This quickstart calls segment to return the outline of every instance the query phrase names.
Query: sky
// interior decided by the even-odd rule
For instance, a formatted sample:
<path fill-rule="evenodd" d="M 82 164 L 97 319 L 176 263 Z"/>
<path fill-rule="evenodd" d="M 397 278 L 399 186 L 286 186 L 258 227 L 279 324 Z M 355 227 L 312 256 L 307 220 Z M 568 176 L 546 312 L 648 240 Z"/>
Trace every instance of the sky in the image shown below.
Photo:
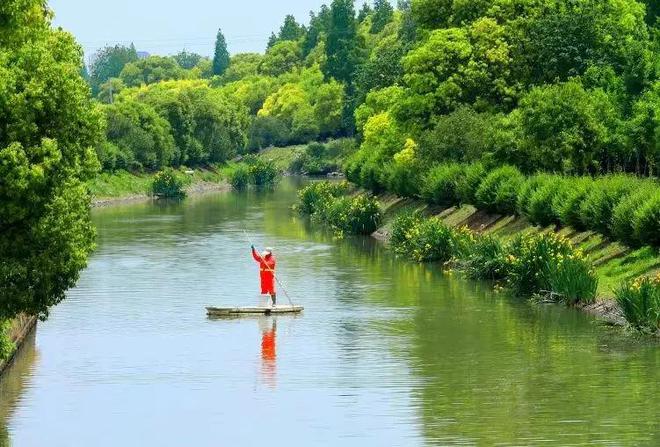
<path fill-rule="evenodd" d="M 137 50 L 161 55 L 174 54 L 183 49 L 212 57 L 216 33 L 220 27 L 226 38 L 230 53 L 249 52 L 263 52 L 271 32 L 278 30 L 287 14 L 293 14 L 299 22 L 308 23 L 309 10 L 317 11 L 322 4 L 331 0 L 111 0 L 50 0 L 49 4 L 55 15 L 54 25 L 59 26 L 74 34 L 84 49 L 87 60 L 100 48 L 106 45 L 119 43 L 127 45 L 134 42 Z M 357 0 L 356 9 L 364 2 Z"/>

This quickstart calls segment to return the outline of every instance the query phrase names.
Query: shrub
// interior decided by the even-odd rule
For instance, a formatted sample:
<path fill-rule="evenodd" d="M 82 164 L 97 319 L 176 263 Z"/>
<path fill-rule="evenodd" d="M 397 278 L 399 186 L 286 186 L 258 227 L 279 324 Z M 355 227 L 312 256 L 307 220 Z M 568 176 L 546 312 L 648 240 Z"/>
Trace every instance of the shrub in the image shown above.
<path fill-rule="evenodd" d="M 345 162 L 343 168 L 347 179 L 351 182 L 356 184 L 360 184 L 360 178 L 362 166 L 367 160 L 367 154 L 365 151 L 359 150 L 349 157 Z"/>
<path fill-rule="evenodd" d="M 410 242 L 412 235 L 412 229 L 421 224 L 422 218 L 420 214 L 416 212 L 405 212 L 398 215 L 393 222 L 389 241 L 391 249 L 398 255 L 408 255 L 412 250 Z"/>
<path fill-rule="evenodd" d="M 551 278 L 553 266 L 561 260 L 573 254 L 572 246 L 568 240 L 553 233 L 546 234 L 528 234 L 517 237 L 510 245 L 507 260 L 507 268 L 510 273 L 507 280 L 516 294 L 528 296 L 544 291 L 551 291 Z"/>
<path fill-rule="evenodd" d="M 555 197 L 563 186 L 564 178 L 559 176 L 549 176 L 530 196 L 529 201 L 527 206 L 526 213 L 532 223 L 543 226 L 560 223 L 559 215 L 555 214 L 552 205 Z"/>
<path fill-rule="evenodd" d="M 463 170 L 463 175 L 458 180 L 456 187 L 456 193 L 460 203 L 464 203 L 475 204 L 475 195 L 486 173 L 486 169 L 482 163 L 474 163 L 465 166 Z"/>
<path fill-rule="evenodd" d="M 252 183 L 258 187 L 269 187 L 274 185 L 278 179 L 279 173 L 275 165 L 272 161 L 267 161 L 260 158 L 255 158 L 253 159 L 249 159 L 248 164 L 248 169 L 250 177 Z"/>
<path fill-rule="evenodd" d="M 479 236 L 470 247 L 469 252 L 464 260 L 462 261 L 461 266 L 468 276 L 477 279 L 500 280 L 506 278 L 508 273 L 504 247 L 500 240 L 490 235 Z"/>
<path fill-rule="evenodd" d="M 362 164 L 359 177 L 359 184 L 363 187 L 377 193 L 382 191 L 386 183 L 386 180 L 383 169 L 383 164 L 371 159 Z"/>
<path fill-rule="evenodd" d="M 529 217 L 528 213 L 529 203 L 532 195 L 551 178 L 551 174 L 537 174 L 539 175 L 534 175 L 526 179 L 521 186 L 519 192 L 517 200 L 517 214 L 522 215 Z"/>
<path fill-rule="evenodd" d="M 351 197 L 343 197 L 332 199 L 329 204 L 318 209 L 316 216 L 340 233 L 361 234 L 372 234 L 378 227 L 382 217 L 379 204 L 373 196 L 366 194 L 361 194 Z"/>
<path fill-rule="evenodd" d="M 295 208 L 302 214 L 312 215 L 326 205 L 333 199 L 346 194 L 349 190 L 349 186 L 347 182 L 332 182 L 325 181 L 321 182 L 315 182 L 308 185 L 298 192 L 298 202 Z"/>
<path fill-rule="evenodd" d="M 580 219 L 584 227 L 601 233 L 605 235 L 610 235 L 610 224 L 614 207 L 628 194 L 638 185 L 635 179 L 629 176 L 621 175 L 615 175 L 617 176 L 603 177 L 594 182 L 593 187 L 581 203 L 580 210 Z"/>
<path fill-rule="evenodd" d="M 231 171 L 229 175 L 229 179 L 230 183 L 235 190 L 243 190 L 247 188 L 250 182 L 250 174 L 249 169 L 245 164 L 241 164 Z"/>
<path fill-rule="evenodd" d="M 443 223 L 440 219 L 434 217 L 427 219 L 423 219 L 415 223 L 409 230 L 406 236 L 408 240 L 404 246 L 409 257 L 418 262 L 446 262 L 460 253 L 464 245 L 464 240 L 457 231 Z"/>
<path fill-rule="evenodd" d="M 494 170 L 489 174 L 485 178 L 478 189 L 475 196 L 477 206 L 481 207 L 490 212 L 505 214 L 512 214 L 515 210 L 518 192 L 524 180 L 524 177 L 517 168 L 510 166 L 503 166 Z"/>
<path fill-rule="evenodd" d="M 615 292 L 616 300 L 620 307 L 626 320 L 632 327 L 645 332 L 656 332 L 660 327 L 660 276 L 652 279 L 647 277 L 638 279 L 632 282 L 627 282 L 620 287 Z"/>
<path fill-rule="evenodd" d="M 171 168 L 167 168 L 158 173 L 157 173 L 152 183 L 151 189 L 153 194 L 158 197 L 169 198 L 183 198 L 187 195 L 183 189 L 183 182 L 176 172 L 176 171 Z"/>
<path fill-rule="evenodd" d="M 634 217 L 634 229 L 635 237 L 643 243 L 655 246 L 660 246 L 660 192 L 655 192 L 652 197 L 641 206 Z"/>
<path fill-rule="evenodd" d="M 9 331 L 11 327 L 11 323 L 8 319 L 4 321 L 0 321 L 0 361 L 7 360 L 14 350 L 15 346 L 11 339 L 10 340 Z"/>
<path fill-rule="evenodd" d="M 463 175 L 463 169 L 461 165 L 454 163 L 434 166 L 422 180 L 421 195 L 426 201 L 435 204 L 446 206 L 454 205 L 459 203 L 457 188 L 460 181 Z"/>
<path fill-rule="evenodd" d="M 593 187 L 593 180 L 588 177 L 572 177 L 564 185 L 568 185 L 565 190 L 558 193 L 553 202 L 553 212 L 559 217 L 562 224 L 566 226 L 570 226 L 578 230 L 585 230 L 586 228 L 581 219 L 580 210 L 583 202 Z"/>
<path fill-rule="evenodd" d="M 411 198 L 416 197 L 420 194 L 419 187 L 422 182 L 419 168 L 415 162 L 390 162 L 385 169 L 387 178 L 386 182 L 388 190 L 402 197 L 406 197 Z"/>
<path fill-rule="evenodd" d="M 639 220 L 637 217 L 638 212 L 646 202 L 654 196 L 655 188 L 649 185 L 645 185 L 641 189 L 630 194 L 619 202 L 613 210 L 610 224 L 612 234 L 616 239 L 621 241 L 630 246 L 638 246 L 643 243 L 635 229 L 635 225 Z M 660 230 L 656 225 L 655 231 Z"/>
<path fill-rule="evenodd" d="M 594 301 L 596 296 L 598 285 L 598 279 L 591 265 L 584 259 L 580 253 L 574 253 L 557 261 L 551 265 L 550 284 L 551 290 L 559 295 L 561 301 L 570 305 L 575 304 L 578 302 L 590 303 Z"/>

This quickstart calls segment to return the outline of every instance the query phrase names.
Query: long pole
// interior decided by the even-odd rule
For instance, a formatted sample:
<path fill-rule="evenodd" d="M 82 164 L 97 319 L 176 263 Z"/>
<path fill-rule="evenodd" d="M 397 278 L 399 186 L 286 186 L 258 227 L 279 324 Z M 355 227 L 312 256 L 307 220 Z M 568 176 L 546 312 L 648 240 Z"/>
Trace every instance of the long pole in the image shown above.
<path fill-rule="evenodd" d="M 283 291 L 289 302 L 291 306 L 295 306 L 294 305 L 285 287 L 279 279 L 275 273 L 273 269 L 271 269 L 264 261 L 264 264 L 268 270 L 272 273 L 274 278 Z M 246 239 L 251 246 L 254 246 L 246 230 L 244 230 L 244 234 L 246 238 Z M 257 250 L 257 254 L 259 258 L 263 261 L 265 260 Z"/>

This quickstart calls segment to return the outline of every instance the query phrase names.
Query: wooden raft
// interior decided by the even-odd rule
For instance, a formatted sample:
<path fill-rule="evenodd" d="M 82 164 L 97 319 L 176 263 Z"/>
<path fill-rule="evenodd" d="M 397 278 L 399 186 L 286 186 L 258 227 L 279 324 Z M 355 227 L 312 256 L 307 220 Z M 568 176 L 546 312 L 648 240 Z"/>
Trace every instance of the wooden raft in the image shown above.
<path fill-rule="evenodd" d="M 305 308 L 301 306 L 281 305 L 277 305 L 273 307 L 267 306 L 243 307 L 224 308 L 212 307 L 206 307 L 208 317 L 209 316 L 218 316 L 241 315 L 260 315 L 283 314 L 292 313 L 296 314 L 302 312 Z"/>

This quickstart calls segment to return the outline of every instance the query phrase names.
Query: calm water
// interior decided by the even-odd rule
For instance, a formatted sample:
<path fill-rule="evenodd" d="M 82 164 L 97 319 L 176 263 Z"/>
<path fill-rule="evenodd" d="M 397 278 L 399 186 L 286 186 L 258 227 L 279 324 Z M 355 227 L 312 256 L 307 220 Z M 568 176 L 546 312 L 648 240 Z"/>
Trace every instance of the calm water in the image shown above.
<path fill-rule="evenodd" d="M 178 446 L 299 445 L 310 446 L 529 445 L 660 445 L 660 346 L 623 337 L 619 332 L 601 326 L 588 316 L 556 306 L 537 306 L 490 292 L 489 286 L 442 274 L 436 266 L 418 266 L 393 259 L 385 249 L 367 238 L 339 241 L 298 219 L 289 209 L 295 198 L 295 180 L 287 180 L 275 193 L 221 194 L 193 198 L 180 205 L 138 205 L 94 211 L 98 232 L 98 249 L 76 287 L 37 332 L 0 386 L 0 444 L 19 446 Z M 205 305 L 248 305 L 258 302 L 257 270 L 242 230 L 247 229 L 258 246 L 273 245 L 279 258 L 279 271 L 296 302 L 307 306 L 303 315 L 209 321 L 205 316 Z"/>

